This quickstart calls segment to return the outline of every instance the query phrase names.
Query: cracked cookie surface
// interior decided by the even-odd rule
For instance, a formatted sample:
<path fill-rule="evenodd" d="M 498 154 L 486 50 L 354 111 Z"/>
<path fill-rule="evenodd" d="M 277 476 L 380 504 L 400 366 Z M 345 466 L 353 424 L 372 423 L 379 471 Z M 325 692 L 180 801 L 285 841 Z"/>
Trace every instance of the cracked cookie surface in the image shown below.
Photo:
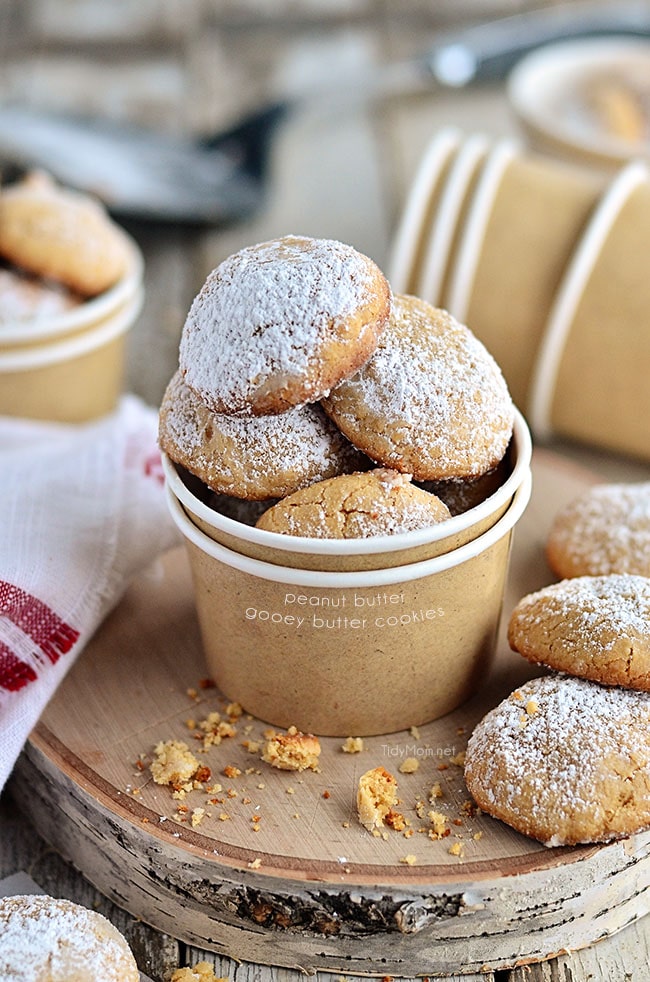
<path fill-rule="evenodd" d="M 251 501 L 260 501 L 288 495 L 311 483 L 370 466 L 371 462 L 352 446 L 317 405 L 297 407 L 283 414 L 255 417 L 234 416 L 212 413 L 183 381 L 178 371 L 172 378 L 164 395 L 159 416 L 159 445 L 171 459 L 184 467 L 217 493 Z"/>
<path fill-rule="evenodd" d="M 508 627 L 508 640 L 511 648 L 530 661 L 598 682 L 650 691 L 650 579 L 640 576 L 620 574 L 595 577 L 588 576 L 567 579 L 522 598 L 513 610 Z"/>
<path fill-rule="evenodd" d="M 449 313 L 412 296 L 396 294 L 390 319 L 371 358 L 356 374 L 337 385 L 323 402 L 324 408 L 347 438 L 377 463 L 412 475 L 416 482 L 479 477 L 497 466 L 504 456 L 512 434 L 514 407 L 502 372 L 488 351 L 467 327 L 456 321 Z"/>
<path fill-rule="evenodd" d="M 407 532 L 431 526 L 450 517 L 449 509 L 437 497 L 411 484 L 410 476 L 384 468 L 378 468 L 367 472 L 343 475 L 314 484 L 283 499 L 263 514 L 256 527 L 279 533 L 304 537 L 350 539 Z"/>
<path fill-rule="evenodd" d="M 606 687 L 578 678 L 554 675 L 534 679 L 516 690 L 482 719 L 474 730 L 466 748 L 465 777 L 468 789 L 481 809 L 523 833 L 552 846 L 609 841 L 641 831 L 650 825 L 650 695 L 626 689 Z"/>

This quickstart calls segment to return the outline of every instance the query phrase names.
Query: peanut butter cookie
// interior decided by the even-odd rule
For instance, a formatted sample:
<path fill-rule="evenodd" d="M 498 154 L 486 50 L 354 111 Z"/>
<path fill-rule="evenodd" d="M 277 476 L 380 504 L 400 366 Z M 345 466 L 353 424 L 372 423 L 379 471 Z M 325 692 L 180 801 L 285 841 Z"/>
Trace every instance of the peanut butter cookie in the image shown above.
<path fill-rule="evenodd" d="M 17 895 L 0 899 L 0 978 L 5 982 L 24 982 L 28 980 L 64 979 L 68 982 L 86 982 L 90 979 L 100 979 L 104 982 L 139 982 L 140 977 L 134 957 L 123 935 L 101 914 L 65 899 L 59 899 L 44 895 Z"/>
<path fill-rule="evenodd" d="M 281 414 L 256 417 L 233 416 L 211 412 L 185 383 L 178 371 L 170 381 L 163 399 L 159 416 L 159 445 L 171 459 L 184 467 L 215 492 L 252 501 L 283 497 L 314 482 L 370 466 L 370 461 L 354 448 L 327 417 L 318 405 L 301 406 Z"/>
<path fill-rule="evenodd" d="M 393 299 L 387 280 L 374 262 L 348 245 L 335 241 L 290 235 L 246 248 L 226 259 L 210 274 L 191 307 L 182 332 L 179 360 L 184 379 L 213 412 L 258 415 L 283 412 L 294 406 L 318 401 L 337 383 L 354 372 L 370 357 L 387 322 Z"/>
<path fill-rule="evenodd" d="M 578 676 L 611 685 L 618 685 L 650 691 L 650 578 L 624 574 L 595 577 L 587 576 L 567 579 L 522 598 L 513 611 L 508 628 L 508 638 L 511 648 L 530 661 Z"/>
<path fill-rule="evenodd" d="M 578 678 L 552 675 L 532 680 L 516 690 L 478 723 L 466 747 L 465 776 L 467 787 L 481 809 L 523 833 L 551 846 L 610 841 L 650 827 L 650 695 L 626 689 L 606 687 Z"/>
<path fill-rule="evenodd" d="M 549 532 L 546 549 L 547 558 L 552 570 L 561 578 L 589 575 L 603 575 L 611 573 L 626 573 L 650 576 L 650 482 L 596 485 L 582 493 L 557 514 Z"/>
<path fill-rule="evenodd" d="M 344 475 L 313 484 L 280 501 L 263 514 L 257 522 L 256 527 L 279 533 L 315 538 L 348 539 L 402 533 L 432 526 L 450 517 L 449 509 L 435 496 L 412 485 L 409 476 L 386 469 L 378 468 L 367 472 Z"/>
<path fill-rule="evenodd" d="M 42 277 L 51 279 L 86 297 L 96 296 L 115 284 L 126 271 L 129 258 L 128 240 L 98 201 L 74 191 L 58 186 L 45 173 L 35 172 L 23 180 L 0 190 L 0 255 L 16 266 Z"/>
<path fill-rule="evenodd" d="M 415 297 L 399 295 L 394 298 L 393 313 L 373 355 L 360 371 L 334 388 L 323 402 L 326 411 L 352 443 L 381 465 L 411 474 L 416 481 L 444 480 L 452 478 L 476 478 L 494 468 L 503 457 L 511 437 L 514 414 L 512 401 L 502 374 L 495 361 L 470 330 L 448 314 Z"/>

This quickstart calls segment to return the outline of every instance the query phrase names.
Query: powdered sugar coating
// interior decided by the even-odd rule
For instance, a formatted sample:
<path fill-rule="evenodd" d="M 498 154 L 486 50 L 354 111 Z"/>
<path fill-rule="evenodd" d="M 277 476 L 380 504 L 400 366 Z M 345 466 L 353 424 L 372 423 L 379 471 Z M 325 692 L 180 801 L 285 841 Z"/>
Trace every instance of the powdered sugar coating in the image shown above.
<path fill-rule="evenodd" d="M 84 982 L 92 978 L 104 982 L 139 982 L 139 974 L 134 958 L 123 936 L 107 919 L 98 913 L 66 900 L 39 895 L 22 895 L 0 899 L 0 978 L 5 982 Z"/>
<path fill-rule="evenodd" d="M 57 284 L 39 280 L 25 275 L 16 270 L 0 267 L 0 324 L 8 324 L 14 322 L 25 322 L 26 327 L 30 324 L 37 324 L 78 306 L 82 301 L 73 294 Z"/>
<path fill-rule="evenodd" d="M 553 571 L 561 577 L 626 573 L 650 576 L 650 482 L 635 483 L 619 483 L 598 485 L 585 491 L 557 514 L 550 531 L 547 543 L 547 557 Z"/>
<path fill-rule="evenodd" d="M 278 415 L 253 417 L 232 416 L 210 412 L 176 372 L 168 386 L 160 410 L 159 444 L 171 459 L 181 464 L 214 491 L 250 501 L 281 497 L 317 481 L 369 466 L 369 461 L 351 445 L 317 405 L 300 406 Z"/>
<path fill-rule="evenodd" d="M 548 845 L 608 841 L 650 826 L 650 695 L 626 689 L 604 687 L 593 682 L 562 675 L 550 675 L 527 682 L 486 715 L 473 731 L 465 755 L 465 778 L 470 792 L 483 810 Z"/>
<path fill-rule="evenodd" d="M 379 463 L 411 474 L 418 481 L 478 477 L 496 466 L 506 451 L 512 433 L 514 409 L 503 375 L 491 355 L 469 329 L 448 314 L 413 296 L 395 296 L 393 313 L 371 359 L 356 375 L 337 386 L 323 402 L 327 412 L 352 442 Z"/>
<path fill-rule="evenodd" d="M 214 412 L 260 414 L 284 411 L 292 406 L 319 400 L 333 385 L 354 371 L 369 358 L 388 317 L 393 299 L 386 279 L 376 265 L 349 245 L 332 240 L 287 236 L 243 249 L 228 258 L 210 274 L 191 307 L 182 333 L 179 362 L 185 380 Z"/>
<path fill-rule="evenodd" d="M 650 578 L 625 574 L 596 577 L 587 576 L 567 579 L 522 598 L 512 613 L 508 629 L 510 646 L 531 661 L 607 684 L 621 685 L 650 691 Z"/>
<path fill-rule="evenodd" d="M 402 533 L 430 527 L 450 517 L 447 507 L 433 495 L 412 485 L 409 476 L 387 469 L 378 468 L 364 473 L 341 476 L 317 483 L 284 499 L 265 512 L 257 523 L 257 527 L 284 534 L 323 539 L 332 538 L 341 539 L 364 538 Z"/>

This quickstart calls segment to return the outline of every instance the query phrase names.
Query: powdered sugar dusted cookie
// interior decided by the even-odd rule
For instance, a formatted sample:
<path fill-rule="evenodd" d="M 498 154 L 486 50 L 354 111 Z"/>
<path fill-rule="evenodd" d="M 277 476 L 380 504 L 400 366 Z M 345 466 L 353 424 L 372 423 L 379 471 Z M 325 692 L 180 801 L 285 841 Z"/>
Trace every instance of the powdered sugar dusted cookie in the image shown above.
<path fill-rule="evenodd" d="M 87 982 L 93 978 L 105 982 L 139 982 L 140 977 L 135 960 L 124 937 L 103 915 L 67 900 L 43 895 L 19 895 L 0 899 L 0 978 L 5 982 L 34 982 L 42 980 L 64 980 L 68 982 Z"/>
<path fill-rule="evenodd" d="M 650 576 L 650 482 L 637 483 L 621 483 L 597 485 L 585 491 L 556 515 L 547 540 L 547 557 L 552 570 L 561 578 L 588 575 L 600 575 L 612 573 L 627 573 Z"/>
<path fill-rule="evenodd" d="M 608 576 L 570 578 L 523 597 L 514 609 L 508 627 L 508 639 L 511 647 L 529 660 L 578 676 L 608 684 L 650 691 L 650 578 L 624 574 L 612 574 Z"/>
<path fill-rule="evenodd" d="M 465 776 L 468 789 L 482 810 L 550 846 L 609 841 L 650 827 L 650 695 L 619 688 L 605 687 L 582 679 L 553 675 L 535 679 L 517 689 L 478 723 L 466 747 Z"/>
<path fill-rule="evenodd" d="M 410 474 L 419 481 L 478 477 L 495 467 L 503 457 L 512 434 L 514 411 L 506 383 L 496 362 L 470 330 L 448 314 L 413 296 L 395 296 L 393 313 L 372 357 L 358 373 L 334 388 L 323 404 L 328 414 L 350 440 L 378 463 Z"/>
<path fill-rule="evenodd" d="M 126 271 L 129 259 L 127 239 L 112 221 L 99 201 L 59 186 L 44 173 L 36 172 L 0 191 L 0 255 L 13 264 L 39 276 L 51 279 L 86 297 L 97 295 L 116 283 Z"/>
<path fill-rule="evenodd" d="M 283 414 L 257 417 L 230 416 L 211 412 L 182 380 L 178 371 L 169 383 L 161 406 L 159 420 L 159 444 L 172 460 L 182 465 L 215 492 L 253 501 L 282 497 L 310 484 L 343 473 L 358 470 L 371 462 L 354 448 L 327 417 L 318 405 L 297 407 Z"/>
<path fill-rule="evenodd" d="M 431 526 L 450 517 L 449 510 L 438 498 L 411 484 L 409 476 L 386 469 L 376 469 L 367 472 L 341 476 L 314 484 L 280 501 L 261 516 L 256 527 L 279 533 L 316 538 L 362 538 L 413 531 Z"/>
<path fill-rule="evenodd" d="M 209 276 L 190 309 L 181 337 L 180 365 L 185 381 L 214 412 L 256 415 L 282 412 L 296 405 L 317 401 L 342 379 L 353 373 L 369 358 L 388 319 L 393 298 L 387 280 L 374 262 L 348 245 L 335 241 L 290 235 L 243 249 L 226 259 Z"/>

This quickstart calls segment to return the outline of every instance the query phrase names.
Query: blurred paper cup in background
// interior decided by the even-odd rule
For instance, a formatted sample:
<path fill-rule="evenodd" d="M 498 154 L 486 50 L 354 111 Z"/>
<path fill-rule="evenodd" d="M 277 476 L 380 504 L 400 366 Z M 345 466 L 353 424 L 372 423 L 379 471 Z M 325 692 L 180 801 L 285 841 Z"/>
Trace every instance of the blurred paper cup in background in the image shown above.
<path fill-rule="evenodd" d="M 633 158 L 650 159 L 650 40 L 631 37 L 587 38 L 561 42 L 545 46 L 524 57 L 513 70 L 508 81 L 508 97 L 519 122 L 533 149 L 596 168 L 612 170 Z"/>
<path fill-rule="evenodd" d="M 0 414 L 71 423 L 81 422 L 99 417 L 114 408 L 122 391 L 124 378 L 126 335 L 137 319 L 143 304 L 143 258 L 136 243 L 125 236 L 128 247 L 128 265 L 121 279 L 107 291 L 64 312 L 48 317 L 42 315 L 32 321 L 7 322 L 0 324 Z"/>
<path fill-rule="evenodd" d="M 650 358 L 650 333 L 646 328 L 650 297 L 647 257 L 650 252 L 650 166 L 643 160 L 630 161 L 612 173 L 523 150 L 511 141 L 494 141 L 478 162 L 462 208 L 457 211 L 454 235 L 445 234 L 445 249 L 435 259 L 444 274 L 438 277 L 437 295 L 427 298 L 468 325 L 501 366 L 515 404 L 522 408 L 536 440 L 555 435 L 650 460 L 650 429 L 645 425 L 650 411 L 646 373 Z M 437 197 L 440 209 L 448 193 L 454 170 L 453 163 Z M 462 160 L 463 148 L 478 146 L 472 134 L 459 144 L 454 160 Z M 395 259 L 395 267 L 406 281 L 410 272 Z M 427 216 L 434 237 L 439 215 Z"/>

